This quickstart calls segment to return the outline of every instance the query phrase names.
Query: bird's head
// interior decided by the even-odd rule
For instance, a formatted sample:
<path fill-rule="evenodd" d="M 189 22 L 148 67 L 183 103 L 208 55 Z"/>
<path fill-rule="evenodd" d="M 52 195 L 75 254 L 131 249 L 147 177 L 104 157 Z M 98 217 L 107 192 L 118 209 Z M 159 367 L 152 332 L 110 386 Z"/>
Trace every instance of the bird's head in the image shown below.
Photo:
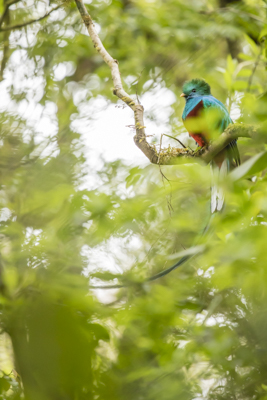
<path fill-rule="evenodd" d="M 205 80 L 201 79 L 193 79 L 190 81 L 186 81 L 183 86 L 183 93 L 179 96 L 181 97 L 185 97 L 185 99 L 201 96 L 205 95 L 209 95 L 211 94 L 209 85 Z"/>

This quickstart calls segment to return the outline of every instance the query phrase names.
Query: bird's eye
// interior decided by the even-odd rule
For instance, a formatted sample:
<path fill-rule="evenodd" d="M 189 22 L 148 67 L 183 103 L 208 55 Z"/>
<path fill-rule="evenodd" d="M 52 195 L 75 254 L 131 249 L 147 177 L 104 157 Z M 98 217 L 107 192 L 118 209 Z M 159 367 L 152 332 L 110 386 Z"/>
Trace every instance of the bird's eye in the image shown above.
<path fill-rule="evenodd" d="M 193 89 L 192 92 L 196 92 L 196 89 Z"/>

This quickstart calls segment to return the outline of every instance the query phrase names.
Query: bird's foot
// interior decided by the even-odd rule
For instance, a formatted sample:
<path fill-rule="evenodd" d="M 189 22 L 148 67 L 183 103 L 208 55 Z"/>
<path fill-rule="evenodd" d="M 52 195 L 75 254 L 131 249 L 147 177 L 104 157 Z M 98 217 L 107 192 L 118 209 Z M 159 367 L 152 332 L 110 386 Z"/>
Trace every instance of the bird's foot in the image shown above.
<path fill-rule="evenodd" d="M 206 146 L 199 146 L 195 149 L 194 153 L 194 157 L 195 155 L 196 157 L 202 155 L 206 148 Z"/>

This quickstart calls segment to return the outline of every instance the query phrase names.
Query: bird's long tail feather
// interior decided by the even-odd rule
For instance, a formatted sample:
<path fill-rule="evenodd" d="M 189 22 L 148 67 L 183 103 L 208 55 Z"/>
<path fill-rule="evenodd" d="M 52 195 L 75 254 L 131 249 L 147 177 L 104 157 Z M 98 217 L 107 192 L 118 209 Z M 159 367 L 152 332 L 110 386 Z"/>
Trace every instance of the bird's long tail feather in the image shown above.
<path fill-rule="evenodd" d="M 240 158 L 238 150 L 236 143 L 236 139 L 235 141 L 230 142 L 223 152 L 218 155 L 211 163 L 211 174 L 212 178 L 211 191 L 211 213 L 217 212 L 222 210 L 224 205 L 224 194 L 222 186 L 222 183 L 228 173 L 234 168 L 240 165 Z M 221 163 L 222 158 L 220 157 L 225 157 Z"/>
<path fill-rule="evenodd" d="M 224 194 L 223 189 L 221 186 L 223 180 L 227 174 L 229 170 L 229 162 L 227 158 L 222 162 L 222 163 L 220 167 L 219 167 L 214 163 L 211 164 L 211 174 L 212 178 L 211 189 L 211 213 L 217 212 L 222 210 L 224 203 Z"/>

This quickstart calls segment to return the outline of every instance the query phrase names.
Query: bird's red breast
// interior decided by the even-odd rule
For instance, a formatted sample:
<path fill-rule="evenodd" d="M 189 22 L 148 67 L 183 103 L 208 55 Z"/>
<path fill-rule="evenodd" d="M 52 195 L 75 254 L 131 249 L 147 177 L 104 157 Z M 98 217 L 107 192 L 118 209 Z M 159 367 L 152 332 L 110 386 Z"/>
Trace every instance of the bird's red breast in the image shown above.
<path fill-rule="evenodd" d="M 193 109 L 189 112 L 184 121 L 185 128 L 187 129 L 190 136 L 197 142 L 200 147 L 204 147 L 208 142 L 208 135 L 204 132 L 192 132 L 190 128 L 190 120 L 201 116 L 201 112 L 204 108 L 202 99 Z"/>
<path fill-rule="evenodd" d="M 196 131 L 192 132 L 190 128 L 190 120 L 201 117 L 201 113 L 204 108 L 203 101 L 201 100 L 188 114 L 185 119 L 184 122 L 185 127 L 188 131 L 189 135 L 195 140 L 200 147 L 203 147 L 208 144 L 209 140 L 209 135 L 205 132 L 201 131 L 201 132 Z M 214 157 L 214 161 L 219 168 L 220 168 L 225 158 L 225 151 L 223 150 Z"/>

